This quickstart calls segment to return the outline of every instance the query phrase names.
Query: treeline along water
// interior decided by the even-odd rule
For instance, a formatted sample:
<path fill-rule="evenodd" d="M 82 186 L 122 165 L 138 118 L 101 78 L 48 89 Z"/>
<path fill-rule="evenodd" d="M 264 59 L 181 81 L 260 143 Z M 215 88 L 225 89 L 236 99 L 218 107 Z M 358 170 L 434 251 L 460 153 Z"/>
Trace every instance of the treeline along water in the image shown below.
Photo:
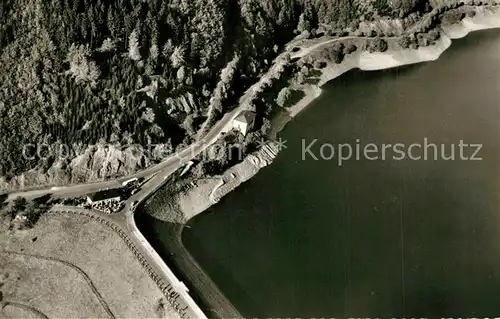
<path fill-rule="evenodd" d="M 378 72 L 351 72 L 326 85 L 323 95 L 288 125 L 280 136 L 287 141 L 287 147 L 272 164 L 205 213 L 190 222 L 191 228 L 184 228 L 183 243 L 242 315 L 264 317 L 315 317 L 492 316 L 500 314 L 500 89 L 500 30 L 477 32 L 457 42 L 435 62 Z M 318 143 L 376 143 L 422 143 L 425 137 L 431 143 L 451 145 L 461 142 L 482 144 L 481 161 L 347 160 L 340 168 L 335 160 L 315 160 L 308 156 L 302 161 L 302 143 L 318 139 Z"/>

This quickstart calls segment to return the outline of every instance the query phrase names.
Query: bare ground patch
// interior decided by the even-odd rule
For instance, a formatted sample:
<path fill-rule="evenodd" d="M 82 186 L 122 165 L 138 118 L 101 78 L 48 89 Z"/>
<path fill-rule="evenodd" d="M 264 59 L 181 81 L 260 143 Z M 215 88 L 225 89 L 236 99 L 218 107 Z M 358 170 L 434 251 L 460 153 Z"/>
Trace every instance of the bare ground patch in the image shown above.
<path fill-rule="evenodd" d="M 173 309 L 162 306 L 162 293 L 136 258 L 119 236 L 106 226 L 88 217 L 80 215 L 48 213 L 41 218 L 33 229 L 20 232 L 0 233 L 0 254 L 1 288 L 4 301 L 15 302 L 35 308 L 50 317 L 100 317 L 155 318 L 162 317 L 173 318 L 178 316 Z M 8 306 L 9 311 L 30 311 Z"/>
<path fill-rule="evenodd" d="M 4 302 L 0 310 L 0 316 L 3 318 L 16 318 L 31 319 L 33 318 L 46 319 L 49 317 L 37 309 L 20 303 Z"/>

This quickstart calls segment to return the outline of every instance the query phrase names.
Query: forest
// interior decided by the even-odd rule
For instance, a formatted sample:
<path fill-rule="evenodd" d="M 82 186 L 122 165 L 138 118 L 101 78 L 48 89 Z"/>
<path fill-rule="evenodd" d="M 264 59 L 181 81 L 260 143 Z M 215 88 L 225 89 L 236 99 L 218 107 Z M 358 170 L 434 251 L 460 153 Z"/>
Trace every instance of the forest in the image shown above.
<path fill-rule="evenodd" d="M 378 16 L 400 18 L 430 9 L 427 1 L 409 0 L 134 0 L 2 0 L 0 5 L 0 175 L 8 179 L 33 168 L 48 169 L 57 160 L 52 156 L 38 162 L 21 157 L 23 144 L 58 143 L 89 145 L 100 143 L 114 143 L 122 145 L 159 143 L 167 145 L 173 150 L 191 142 L 208 117 L 210 123 L 233 108 L 239 96 L 264 73 L 285 44 L 302 31 L 313 31 L 323 24 L 335 30 L 356 26 L 363 19 L 373 19 Z"/>

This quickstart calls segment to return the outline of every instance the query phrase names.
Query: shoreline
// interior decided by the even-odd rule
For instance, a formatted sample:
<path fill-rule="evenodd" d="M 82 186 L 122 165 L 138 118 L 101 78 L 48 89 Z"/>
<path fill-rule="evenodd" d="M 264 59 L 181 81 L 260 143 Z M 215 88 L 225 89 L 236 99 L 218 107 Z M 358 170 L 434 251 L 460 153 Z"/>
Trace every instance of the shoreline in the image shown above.
<path fill-rule="evenodd" d="M 286 109 L 291 120 L 321 95 L 323 85 L 351 70 L 355 69 L 359 69 L 363 71 L 373 71 L 389 69 L 414 64 L 433 61 L 437 60 L 452 44 L 452 40 L 463 38 L 472 32 L 477 31 L 496 28 L 500 28 L 500 9 L 493 12 L 478 12 L 482 15 L 471 18 L 464 18 L 459 24 L 444 26 L 441 27 L 442 33 L 440 39 L 433 45 L 419 48 L 415 50 L 409 49 L 400 49 L 396 50 L 392 49 L 382 53 L 357 52 L 345 58 L 340 64 L 335 64 L 329 63 L 327 67 L 322 70 L 320 81 L 316 84 L 312 84 L 300 86 L 291 86 L 292 89 L 296 89 L 305 93 L 304 97 Z M 325 48 L 329 45 L 325 43 Z"/>
<path fill-rule="evenodd" d="M 229 168 L 222 175 L 198 180 L 192 188 L 185 192 L 175 195 L 170 199 L 177 204 L 166 210 L 176 211 L 182 215 L 181 220 L 167 216 L 153 216 L 153 218 L 168 222 L 172 229 L 167 237 L 171 247 L 176 252 L 173 257 L 178 268 L 183 269 L 182 274 L 196 293 L 199 302 L 204 302 L 206 307 L 216 305 L 226 313 L 238 313 L 235 308 L 205 272 L 183 244 L 182 232 L 186 224 L 194 217 L 206 211 L 223 197 L 254 176 L 263 168 L 271 164 L 277 153 L 276 142 L 270 142 L 266 147 L 255 152 L 246 157 L 244 161 Z M 301 86 L 301 90 L 306 94 L 298 101 L 283 113 L 281 122 L 272 126 L 276 134 L 282 130 L 291 120 L 322 94 L 321 86 L 352 69 L 359 69 L 364 71 L 381 70 L 406 65 L 436 60 L 452 45 L 452 40 L 464 37 L 472 31 L 494 28 L 500 28 L 500 9 L 485 16 L 467 18 L 459 24 L 442 27 L 442 35 L 435 45 L 414 50 L 389 50 L 383 53 L 356 52 L 346 57 L 340 65 L 330 64 L 322 71 L 321 78 L 318 84 Z M 210 298 L 206 299 L 207 294 Z"/>
<path fill-rule="evenodd" d="M 330 63 L 322 69 L 318 84 L 296 85 L 289 86 L 293 90 L 301 90 L 305 95 L 290 107 L 284 108 L 284 111 L 273 120 L 272 133 L 273 138 L 296 116 L 320 96 L 322 91 L 321 87 L 326 83 L 353 69 L 359 69 L 363 71 L 371 71 L 388 69 L 408 65 L 437 60 L 452 44 L 452 40 L 462 38 L 471 32 L 486 29 L 500 28 L 500 10 L 489 11 L 479 10 L 474 18 L 466 18 L 459 23 L 441 27 L 442 32 L 441 36 L 434 45 L 419 48 L 415 50 L 409 49 L 391 49 L 382 53 L 355 52 L 345 57 L 344 61 L 339 64 Z M 179 220 L 173 220 L 168 216 L 160 219 L 169 222 L 186 224 L 191 219 L 205 211 L 215 204 L 223 197 L 254 176 L 263 168 L 272 163 L 279 151 L 275 142 L 271 142 L 266 146 L 266 150 L 261 149 L 249 155 L 241 162 L 229 168 L 221 175 L 197 180 L 195 186 L 185 193 L 177 194 L 175 201 L 178 205 L 177 209 L 183 218 Z M 329 42 L 324 44 L 326 48 Z M 319 44 L 318 49 L 323 48 Z M 310 51 L 305 56 L 314 51 Z M 296 55 L 300 55 L 300 51 Z"/>
<path fill-rule="evenodd" d="M 139 230 L 157 252 L 180 281 L 189 287 L 188 294 L 196 305 L 202 312 L 205 318 L 241 318 L 243 317 L 230 301 L 224 295 L 217 286 L 201 267 L 183 244 L 181 236 L 185 225 L 178 223 L 168 223 L 162 230 L 162 239 L 155 235 L 154 231 L 143 229 L 143 223 L 148 223 L 147 218 L 155 218 L 151 216 L 139 217 L 140 221 L 138 227 Z"/>

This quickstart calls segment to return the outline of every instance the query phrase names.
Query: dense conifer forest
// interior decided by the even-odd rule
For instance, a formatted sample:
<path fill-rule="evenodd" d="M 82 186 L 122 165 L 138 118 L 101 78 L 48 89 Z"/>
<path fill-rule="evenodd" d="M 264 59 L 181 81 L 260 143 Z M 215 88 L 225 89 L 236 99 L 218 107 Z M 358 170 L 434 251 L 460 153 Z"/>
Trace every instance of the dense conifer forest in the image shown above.
<path fill-rule="evenodd" d="M 159 143 L 167 145 L 171 150 L 190 142 L 207 117 L 209 109 L 214 119 L 233 108 L 239 96 L 268 69 L 272 60 L 289 40 L 302 31 L 313 31 L 322 25 L 337 31 L 380 16 L 401 18 L 430 9 L 426 1 L 410 0 L 178 0 L 2 0 L 0 7 L 0 175 L 10 178 L 35 167 L 46 169 L 56 160 L 51 157 L 41 162 L 28 160 L 21 156 L 22 146 L 29 143 L 61 143 L 90 145 L 98 143 L 140 144 Z"/>

